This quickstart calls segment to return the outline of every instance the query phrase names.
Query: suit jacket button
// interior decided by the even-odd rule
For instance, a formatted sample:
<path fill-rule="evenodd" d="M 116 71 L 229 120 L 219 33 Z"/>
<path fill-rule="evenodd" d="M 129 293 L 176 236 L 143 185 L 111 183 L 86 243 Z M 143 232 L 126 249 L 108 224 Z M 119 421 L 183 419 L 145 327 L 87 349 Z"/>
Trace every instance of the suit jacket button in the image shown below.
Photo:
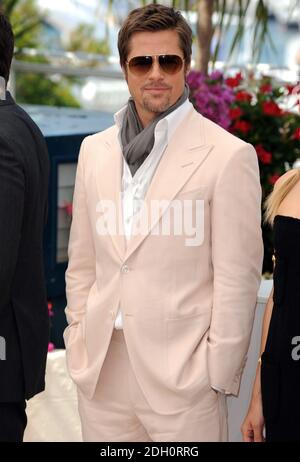
<path fill-rule="evenodd" d="M 121 268 L 121 272 L 124 273 L 124 274 L 129 272 L 130 270 L 128 266 L 127 265 L 123 265 Z"/>

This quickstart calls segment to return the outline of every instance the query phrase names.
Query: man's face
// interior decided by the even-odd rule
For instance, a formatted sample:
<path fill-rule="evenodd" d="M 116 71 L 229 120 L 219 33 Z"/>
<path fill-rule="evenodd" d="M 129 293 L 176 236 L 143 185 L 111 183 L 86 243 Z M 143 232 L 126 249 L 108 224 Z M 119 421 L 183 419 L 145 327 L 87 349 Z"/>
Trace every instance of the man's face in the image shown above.
<path fill-rule="evenodd" d="M 185 79 L 186 72 L 190 69 L 185 69 L 185 64 L 179 72 L 173 75 L 167 74 L 161 69 L 157 60 L 155 60 L 150 71 L 144 75 L 140 76 L 134 75 L 126 64 L 123 70 L 128 85 L 129 91 L 135 102 L 136 108 L 144 127 L 150 123 L 158 114 L 165 111 L 177 101 L 184 91 Z M 183 58 L 183 53 L 179 45 L 179 39 L 178 34 L 174 29 L 154 32 L 137 32 L 131 37 L 129 45 L 129 53 L 127 57 L 127 61 L 136 56 L 157 55 L 177 55 Z"/>

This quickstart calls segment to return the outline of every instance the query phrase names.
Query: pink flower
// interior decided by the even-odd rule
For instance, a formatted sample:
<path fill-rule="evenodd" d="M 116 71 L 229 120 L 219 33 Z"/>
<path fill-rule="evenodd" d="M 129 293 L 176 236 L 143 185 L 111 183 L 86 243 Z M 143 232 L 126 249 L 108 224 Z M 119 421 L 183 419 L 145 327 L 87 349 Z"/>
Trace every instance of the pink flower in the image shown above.
<path fill-rule="evenodd" d="M 48 302 L 48 315 L 51 317 L 55 316 L 54 315 L 53 311 L 52 310 L 53 306 L 52 302 Z"/>
<path fill-rule="evenodd" d="M 48 352 L 51 352 L 55 350 L 55 345 L 53 343 L 49 342 L 48 345 Z"/>

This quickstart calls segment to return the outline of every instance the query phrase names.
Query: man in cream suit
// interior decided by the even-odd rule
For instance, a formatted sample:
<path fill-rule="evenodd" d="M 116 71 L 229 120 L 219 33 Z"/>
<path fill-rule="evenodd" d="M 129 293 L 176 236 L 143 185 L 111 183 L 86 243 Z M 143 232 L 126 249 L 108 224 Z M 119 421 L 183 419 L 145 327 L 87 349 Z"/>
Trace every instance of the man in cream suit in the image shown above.
<path fill-rule="evenodd" d="M 188 88 L 185 82 L 191 59 L 191 29 L 178 11 L 161 5 L 149 5 L 131 12 L 120 30 L 118 43 L 121 64 L 131 95 L 127 105 L 116 114 L 114 126 L 83 141 L 79 157 L 74 196 L 73 215 L 69 247 L 69 263 L 66 275 L 68 326 L 64 334 L 69 372 L 78 388 L 79 409 L 84 441 L 227 441 L 226 394 L 237 395 L 249 343 L 261 273 L 262 249 L 260 222 L 261 193 L 257 157 L 253 147 L 230 134 L 195 111 L 188 99 Z"/>

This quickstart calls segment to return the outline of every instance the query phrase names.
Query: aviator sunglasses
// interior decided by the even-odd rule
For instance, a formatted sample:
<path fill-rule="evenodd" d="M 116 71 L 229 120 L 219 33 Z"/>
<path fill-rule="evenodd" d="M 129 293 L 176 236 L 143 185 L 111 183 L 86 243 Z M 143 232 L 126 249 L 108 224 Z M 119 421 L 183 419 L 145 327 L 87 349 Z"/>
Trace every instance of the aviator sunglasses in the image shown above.
<path fill-rule="evenodd" d="M 170 75 L 176 74 L 182 69 L 183 65 L 184 59 L 177 55 L 172 55 L 164 54 L 162 55 L 157 55 L 137 56 L 132 58 L 128 61 L 126 61 L 130 70 L 134 75 L 138 76 L 142 76 L 147 74 L 151 69 L 155 60 L 158 60 L 158 62 L 162 71 Z"/>

